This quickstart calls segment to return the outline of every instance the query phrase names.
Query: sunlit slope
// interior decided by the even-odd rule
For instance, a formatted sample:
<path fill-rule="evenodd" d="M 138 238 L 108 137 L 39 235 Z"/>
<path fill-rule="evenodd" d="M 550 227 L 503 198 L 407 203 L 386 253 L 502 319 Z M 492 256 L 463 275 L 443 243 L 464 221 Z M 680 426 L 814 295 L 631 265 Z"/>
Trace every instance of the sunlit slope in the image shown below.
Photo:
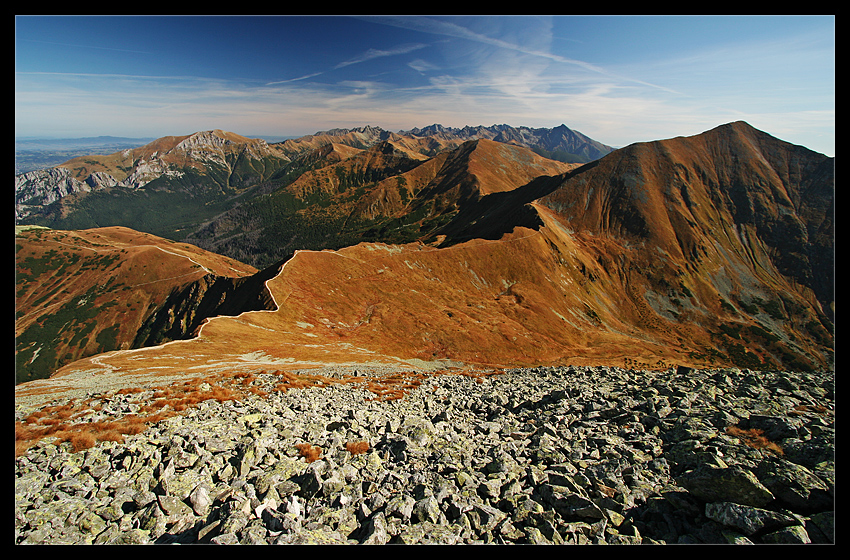
<path fill-rule="evenodd" d="M 621 286 L 606 281 L 605 273 L 572 239 L 546 227 L 540 231 L 521 228 L 497 241 L 476 240 L 441 250 L 418 244 L 402 246 L 363 244 L 338 251 L 298 252 L 268 284 L 278 306 L 278 311 L 244 313 L 238 317 L 220 317 L 209 320 L 196 340 L 175 342 L 160 347 L 108 354 L 71 364 L 58 372 L 57 377 L 78 370 L 126 375 L 172 374 L 181 372 L 187 376 L 229 368 L 235 372 L 243 367 L 287 369 L 332 364 L 376 363 L 402 365 L 438 360 L 495 366 L 530 365 L 549 363 L 606 363 L 660 367 L 675 363 L 701 363 L 688 354 L 695 350 L 686 326 L 678 331 L 639 324 L 639 319 L 647 310 L 622 297 Z"/>
<path fill-rule="evenodd" d="M 268 285 L 280 309 L 276 312 L 247 312 L 236 318 L 222 317 L 209 320 L 196 340 L 171 343 L 161 347 L 105 355 L 65 367 L 58 375 L 80 368 L 143 375 L 151 368 L 182 370 L 189 374 L 230 364 L 234 367 L 250 364 L 284 368 L 339 363 L 413 364 L 420 360 L 446 360 L 493 365 L 530 364 L 597 357 L 603 354 L 590 349 L 585 331 L 594 321 L 581 299 L 588 296 L 579 290 L 566 298 L 567 289 L 582 281 L 577 272 L 561 266 L 552 256 L 546 234 L 522 228 L 499 242 L 475 241 L 444 250 L 420 245 L 394 246 L 367 243 L 338 251 L 299 252 Z M 594 337 L 617 344 L 626 337 L 614 332 Z M 611 345 L 602 352 L 610 356 Z"/>
<path fill-rule="evenodd" d="M 577 166 L 543 158 L 524 147 L 478 139 L 430 158 L 409 150 L 397 141 L 381 141 L 364 150 L 355 150 L 339 144 L 327 144 L 301 157 L 328 162 L 324 165 L 315 164 L 296 178 L 282 181 L 279 187 L 245 202 L 210 221 L 187 240 L 212 251 L 230 255 L 259 267 L 287 257 L 297 249 L 336 249 L 363 241 L 374 241 L 403 244 L 434 234 L 467 204 L 491 193 L 512 191 L 539 176 L 563 173 Z M 326 160 L 326 154 L 336 156 Z"/>
<path fill-rule="evenodd" d="M 45 377 L 61 365 L 79 358 L 118 348 L 129 348 L 144 318 L 165 300 L 171 292 L 209 275 L 237 278 L 258 272 L 253 268 L 223 256 L 212 254 L 190 245 L 172 242 L 122 227 L 112 227 L 77 231 L 52 230 L 40 228 L 16 230 L 16 382 Z"/>
<path fill-rule="evenodd" d="M 764 368 L 821 366 L 832 353 L 832 322 L 834 315 L 834 159 L 784 142 L 738 121 L 693 137 L 637 144 L 618 150 L 564 181 L 560 187 L 537 201 L 564 225 L 610 276 L 624 278 L 623 289 L 641 298 L 664 324 L 699 326 L 711 337 L 703 341 L 706 354 L 731 357 L 738 364 Z"/>
<path fill-rule="evenodd" d="M 665 368 L 673 364 L 796 370 L 834 368 L 832 266 L 834 259 L 834 159 L 780 141 L 743 123 L 733 123 L 697 136 L 631 145 L 573 171 L 536 179 L 511 190 L 480 189 L 482 174 L 463 173 L 464 180 L 433 180 L 416 196 L 472 208 L 455 212 L 445 230 L 454 237 L 407 244 L 362 243 L 335 251 L 298 251 L 267 284 L 277 309 L 209 319 L 196 340 L 175 342 L 156 348 L 116 352 L 68 365 L 57 374 L 57 379 L 79 373 L 145 376 L 154 373 L 189 376 L 206 372 L 256 368 L 294 369 L 330 364 L 378 363 L 411 366 L 423 361 L 500 366 L 571 363 Z M 443 165 L 428 172 L 439 176 L 450 156 L 442 154 Z M 467 157 L 463 169 L 474 168 Z"/>

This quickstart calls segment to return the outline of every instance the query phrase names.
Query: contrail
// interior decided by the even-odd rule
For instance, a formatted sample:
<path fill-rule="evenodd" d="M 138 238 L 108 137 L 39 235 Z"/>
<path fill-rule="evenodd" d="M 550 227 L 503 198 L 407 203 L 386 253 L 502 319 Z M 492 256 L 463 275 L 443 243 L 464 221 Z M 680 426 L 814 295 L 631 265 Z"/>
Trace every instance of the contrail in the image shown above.
<path fill-rule="evenodd" d="M 401 45 L 388 50 L 370 49 L 361 55 L 352 59 L 342 62 L 333 67 L 332 70 L 338 69 L 355 64 L 361 63 L 372 59 L 408 53 L 429 46 L 424 44 L 411 44 L 407 45 Z M 302 80 L 317 76 L 325 73 L 323 70 L 296 78 L 266 83 L 267 86 L 293 82 Z"/>

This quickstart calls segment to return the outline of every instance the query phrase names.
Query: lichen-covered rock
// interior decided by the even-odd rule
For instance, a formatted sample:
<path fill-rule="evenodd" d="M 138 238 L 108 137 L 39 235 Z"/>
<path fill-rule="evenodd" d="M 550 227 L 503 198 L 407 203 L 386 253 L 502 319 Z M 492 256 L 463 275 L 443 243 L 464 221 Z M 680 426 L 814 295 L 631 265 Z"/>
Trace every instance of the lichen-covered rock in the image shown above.
<path fill-rule="evenodd" d="M 139 543 L 302 544 L 614 543 L 834 543 L 834 437 L 832 373 L 757 372 L 733 369 L 644 371 L 597 367 L 560 367 L 509 370 L 476 376 L 445 373 L 426 377 L 401 400 L 381 401 L 364 388 L 366 381 L 382 373 L 362 370 L 363 383 L 275 391 L 275 375 L 259 374 L 254 386 L 268 394 L 235 401 L 206 401 L 182 415 L 153 424 L 143 433 L 74 453 L 68 445 L 42 441 L 16 459 L 14 541 L 23 544 L 135 544 Z M 111 392 L 93 396 L 111 415 L 134 414 L 141 396 Z M 756 428 L 779 448 L 758 447 L 741 435 Z"/>
<path fill-rule="evenodd" d="M 728 501 L 757 507 L 767 505 L 775 499 L 772 493 L 747 469 L 736 465 L 729 467 L 719 467 L 707 464 L 703 464 L 679 477 L 677 482 L 698 498 L 707 502 Z"/>
<path fill-rule="evenodd" d="M 787 514 L 739 504 L 731 502 L 706 503 L 705 514 L 708 518 L 738 530 L 748 537 L 759 532 L 772 532 L 790 526 L 799 524 L 798 520 L 792 516 Z"/>

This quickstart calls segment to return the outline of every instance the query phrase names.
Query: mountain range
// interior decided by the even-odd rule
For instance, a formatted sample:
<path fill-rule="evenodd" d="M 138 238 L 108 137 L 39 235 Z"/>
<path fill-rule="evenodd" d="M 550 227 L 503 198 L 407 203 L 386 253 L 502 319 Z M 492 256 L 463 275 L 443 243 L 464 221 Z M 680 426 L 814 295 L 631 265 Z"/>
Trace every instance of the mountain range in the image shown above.
<path fill-rule="evenodd" d="M 695 136 L 634 144 L 615 150 L 563 127 L 536 129 L 499 126 L 455 129 L 435 125 L 396 134 L 373 127 L 333 130 L 273 144 L 218 130 L 167 138 L 111 155 L 78 157 L 52 170 L 16 176 L 16 217 L 21 231 L 16 233 L 16 380 L 79 375 L 135 375 L 200 368 L 300 368 L 331 363 L 419 364 L 424 362 L 499 367 L 564 363 L 663 368 L 673 364 L 807 370 L 834 367 L 834 159 L 778 139 L 737 121 Z M 156 274 L 147 284 L 140 272 Z"/>

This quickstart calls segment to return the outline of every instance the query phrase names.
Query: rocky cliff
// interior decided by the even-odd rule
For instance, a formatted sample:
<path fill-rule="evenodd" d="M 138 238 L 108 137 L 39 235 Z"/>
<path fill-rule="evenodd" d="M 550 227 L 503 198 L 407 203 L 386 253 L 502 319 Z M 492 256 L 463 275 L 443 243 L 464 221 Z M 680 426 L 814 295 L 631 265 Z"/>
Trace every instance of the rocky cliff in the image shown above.
<path fill-rule="evenodd" d="M 273 298 L 264 283 L 279 272 L 282 263 L 267 268 L 251 276 L 236 278 L 208 275 L 186 286 L 175 288 L 163 303 L 156 308 L 143 322 L 136 334 L 132 346 L 136 348 L 157 345 L 168 341 L 190 338 L 196 335 L 203 324 L 208 318 L 216 316 L 235 316 L 245 312 L 266 310 L 273 311 L 277 308 Z"/>

